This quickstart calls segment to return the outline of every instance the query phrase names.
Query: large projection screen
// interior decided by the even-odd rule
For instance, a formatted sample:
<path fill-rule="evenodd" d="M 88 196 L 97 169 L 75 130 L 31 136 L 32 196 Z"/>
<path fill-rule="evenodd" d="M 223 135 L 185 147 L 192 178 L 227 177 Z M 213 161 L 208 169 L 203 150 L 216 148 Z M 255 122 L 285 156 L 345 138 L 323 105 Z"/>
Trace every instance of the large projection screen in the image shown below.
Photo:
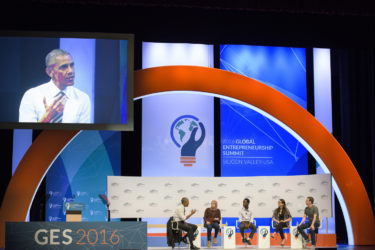
<path fill-rule="evenodd" d="M 76 33 L 24 32 L 0 32 L 0 87 L 0 128 L 47 129 L 67 129 L 124 130 L 133 130 L 133 64 L 134 36 L 130 34 Z"/>

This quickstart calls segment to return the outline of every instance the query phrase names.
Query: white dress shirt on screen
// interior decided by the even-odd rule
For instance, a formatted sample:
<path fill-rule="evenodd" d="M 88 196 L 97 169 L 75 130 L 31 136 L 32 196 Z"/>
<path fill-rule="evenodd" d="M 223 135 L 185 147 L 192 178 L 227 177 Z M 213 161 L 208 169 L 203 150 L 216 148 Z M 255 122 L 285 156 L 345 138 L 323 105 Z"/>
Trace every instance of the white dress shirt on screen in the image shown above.
<path fill-rule="evenodd" d="M 51 79 L 50 81 L 26 91 L 21 101 L 19 112 L 19 122 L 38 122 L 45 113 L 46 111 L 43 99 L 45 96 L 47 105 L 51 105 L 55 98 L 60 91 Z M 91 107 L 90 100 L 87 94 L 72 86 L 67 86 L 63 91 L 67 98 L 64 108 L 63 114 L 62 123 L 91 123 L 90 119 L 91 115 Z"/>

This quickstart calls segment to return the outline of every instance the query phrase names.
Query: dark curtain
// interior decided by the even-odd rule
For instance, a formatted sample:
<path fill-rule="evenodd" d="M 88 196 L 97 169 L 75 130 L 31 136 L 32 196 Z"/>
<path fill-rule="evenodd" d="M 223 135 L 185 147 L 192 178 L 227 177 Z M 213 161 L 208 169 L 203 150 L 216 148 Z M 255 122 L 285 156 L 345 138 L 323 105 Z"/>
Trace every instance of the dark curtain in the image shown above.
<path fill-rule="evenodd" d="M 13 145 L 13 130 L 7 129 L 0 129 L 0 139 L 1 137 L 0 144 L 1 156 L 0 177 L 0 206 L 1 206 L 6 190 L 12 176 L 12 167 Z"/>
<path fill-rule="evenodd" d="M 375 48 L 337 48 L 331 50 L 332 84 L 333 126 L 333 134 L 348 154 L 356 168 L 364 184 L 374 211 L 375 203 L 375 136 Z M 338 243 L 345 243 L 346 239 L 345 227 L 340 227 L 339 225 L 344 226 L 343 218 L 339 215 L 336 221 L 336 231 L 338 239 Z M 339 205 L 336 201 L 336 214 Z"/>
<path fill-rule="evenodd" d="M 374 205 L 375 164 L 375 48 L 361 48 L 359 49 L 332 49 L 332 79 L 333 119 L 334 135 L 341 144 L 353 162 L 365 186 L 374 210 L 375 204 Z"/>

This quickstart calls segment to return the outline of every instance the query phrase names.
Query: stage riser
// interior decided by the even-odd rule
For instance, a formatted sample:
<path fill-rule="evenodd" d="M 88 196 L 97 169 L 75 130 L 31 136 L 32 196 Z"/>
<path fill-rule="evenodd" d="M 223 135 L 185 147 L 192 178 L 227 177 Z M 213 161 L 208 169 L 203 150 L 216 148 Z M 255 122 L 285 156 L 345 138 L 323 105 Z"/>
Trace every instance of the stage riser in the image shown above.
<path fill-rule="evenodd" d="M 320 249 L 336 249 L 336 234 L 317 234 L 317 246 Z M 162 247 L 167 246 L 166 239 L 166 233 L 149 233 L 148 236 L 148 247 Z M 271 238 L 270 246 L 271 245 L 273 250 L 275 246 L 281 246 L 281 239 L 279 235 L 274 239 Z M 236 233 L 236 245 L 239 247 L 243 247 L 242 239 L 240 233 Z M 291 247 L 290 233 L 284 233 L 286 240 L 285 247 Z M 207 246 L 207 233 L 202 233 L 201 243 L 203 247 Z M 253 245 L 257 245 L 257 241 L 258 237 L 257 233 L 255 233 L 252 242 Z M 220 247 L 221 237 L 219 234 L 218 239 L 218 244 L 212 246 Z M 212 234 L 212 240 L 214 235 Z"/>

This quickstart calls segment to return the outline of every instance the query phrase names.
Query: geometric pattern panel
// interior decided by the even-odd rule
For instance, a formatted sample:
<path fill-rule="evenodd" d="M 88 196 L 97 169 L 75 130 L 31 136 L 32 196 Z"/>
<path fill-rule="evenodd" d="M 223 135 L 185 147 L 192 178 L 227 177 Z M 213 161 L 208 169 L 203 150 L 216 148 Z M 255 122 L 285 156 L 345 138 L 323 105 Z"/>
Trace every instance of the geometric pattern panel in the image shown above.
<path fill-rule="evenodd" d="M 107 176 L 108 196 L 110 203 L 111 218 L 169 217 L 173 215 L 175 209 L 180 203 L 182 197 L 188 197 L 190 202 L 187 212 L 191 209 L 198 210 L 192 217 L 202 217 L 206 208 L 210 206 L 211 200 L 217 200 L 222 217 L 238 217 L 244 198 L 250 198 L 249 208 L 253 212 L 253 216 L 257 218 L 271 218 L 273 210 L 277 207 L 277 199 L 284 199 L 293 217 L 303 217 L 306 197 L 311 196 L 315 199 L 314 203 L 319 209 L 320 217 L 332 217 L 331 174 L 321 174 L 319 175 L 281 176 L 250 177 L 141 177 Z"/>

